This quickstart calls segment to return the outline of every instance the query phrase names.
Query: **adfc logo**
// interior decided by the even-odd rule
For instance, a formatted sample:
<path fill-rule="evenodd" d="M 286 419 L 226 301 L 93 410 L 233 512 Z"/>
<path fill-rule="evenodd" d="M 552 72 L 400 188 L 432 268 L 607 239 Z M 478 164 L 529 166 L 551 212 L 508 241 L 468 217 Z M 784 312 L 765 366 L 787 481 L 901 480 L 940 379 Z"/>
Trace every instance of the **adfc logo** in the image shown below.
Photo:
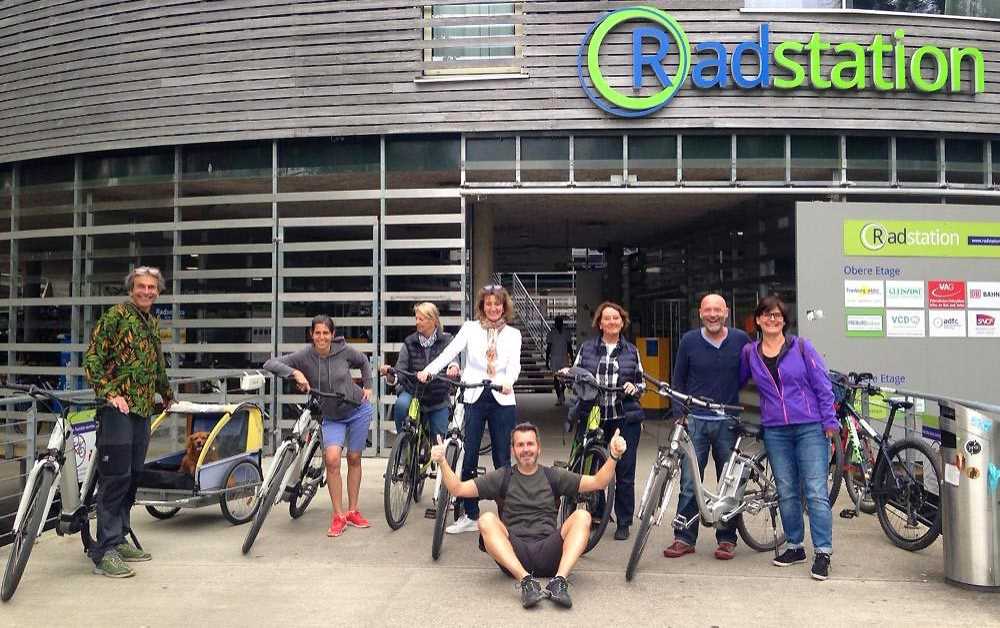
<path fill-rule="evenodd" d="M 581 85 L 588 96 L 597 106 L 611 114 L 623 117 L 642 117 L 658 110 L 667 104 L 686 80 L 691 67 L 691 47 L 685 31 L 674 18 L 665 12 L 651 7 L 632 7 L 617 10 L 604 14 L 591 25 L 580 46 L 577 59 L 578 75 Z M 600 50 L 607 36 L 618 27 L 626 23 L 634 23 L 631 33 L 631 94 L 623 93 L 610 84 L 600 65 Z M 643 74 L 646 67 L 650 68 L 661 88 L 654 93 L 643 96 Z M 656 50 L 651 54 L 647 54 L 646 42 L 654 43 Z M 668 75 L 668 68 L 674 71 Z"/>

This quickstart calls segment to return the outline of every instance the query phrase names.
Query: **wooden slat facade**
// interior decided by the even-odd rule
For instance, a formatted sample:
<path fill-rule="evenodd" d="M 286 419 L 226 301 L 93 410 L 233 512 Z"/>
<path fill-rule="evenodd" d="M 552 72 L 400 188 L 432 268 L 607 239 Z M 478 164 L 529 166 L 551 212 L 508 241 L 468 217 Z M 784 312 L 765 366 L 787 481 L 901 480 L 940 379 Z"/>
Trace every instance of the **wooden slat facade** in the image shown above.
<path fill-rule="evenodd" d="M 716 38 L 729 45 L 756 37 L 759 23 L 770 22 L 773 42 L 792 39 L 804 42 L 816 30 L 830 42 L 853 41 L 867 45 L 875 34 L 904 28 L 909 53 L 922 44 L 981 48 L 985 57 L 986 89 L 984 93 L 934 94 L 796 90 L 682 89 L 666 108 L 643 119 L 615 119 L 592 104 L 579 87 L 575 60 L 582 35 L 601 12 L 639 2 L 524 2 L 523 14 L 515 17 L 524 30 L 511 42 L 523 48 L 522 71 L 528 77 L 487 80 L 418 81 L 432 64 L 424 60 L 423 29 L 441 23 L 424 17 L 422 7 L 411 1 L 153 0 L 6 1 L 0 9 L 0 114 L 5 126 L 0 142 L 0 163 L 56 155 L 147 146 L 313 136 L 490 131 L 767 129 L 961 133 L 996 134 L 1000 128 L 1000 22 L 912 15 L 741 11 L 743 0 L 651 2 L 676 16 L 693 43 Z M 610 76 L 626 76 L 628 55 L 621 55 L 621 64 L 604 66 Z M 627 50 L 627 39 L 610 36 L 607 50 Z M 833 55 L 826 55 L 825 68 L 832 66 Z"/>

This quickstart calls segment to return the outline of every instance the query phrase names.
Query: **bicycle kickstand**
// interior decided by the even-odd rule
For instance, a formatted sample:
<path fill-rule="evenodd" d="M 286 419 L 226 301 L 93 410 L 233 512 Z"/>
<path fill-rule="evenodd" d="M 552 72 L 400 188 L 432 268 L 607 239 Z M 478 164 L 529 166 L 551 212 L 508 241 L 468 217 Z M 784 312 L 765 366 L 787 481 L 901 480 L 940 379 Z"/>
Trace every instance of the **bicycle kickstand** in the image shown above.
<path fill-rule="evenodd" d="M 128 537 L 130 537 L 135 547 L 140 550 L 144 550 L 138 538 L 132 529 L 129 529 L 127 532 Z"/>

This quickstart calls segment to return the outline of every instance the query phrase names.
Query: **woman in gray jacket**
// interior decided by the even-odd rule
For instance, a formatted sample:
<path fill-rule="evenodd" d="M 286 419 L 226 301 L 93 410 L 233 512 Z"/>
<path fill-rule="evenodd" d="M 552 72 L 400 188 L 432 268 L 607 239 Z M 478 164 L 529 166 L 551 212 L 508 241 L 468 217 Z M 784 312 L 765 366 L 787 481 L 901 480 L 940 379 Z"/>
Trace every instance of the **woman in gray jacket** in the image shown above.
<path fill-rule="evenodd" d="M 282 378 L 294 378 L 298 388 L 305 393 L 314 387 L 319 391 L 340 393 L 352 403 L 326 398 L 321 399 L 323 444 L 328 488 L 333 506 L 333 511 L 328 536 L 339 537 L 348 525 L 360 528 L 369 528 L 369 523 L 357 509 L 362 474 L 361 453 L 365 447 L 374 410 L 372 403 L 372 375 L 368 359 L 364 354 L 347 344 L 343 337 L 336 336 L 334 323 L 329 316 L 319 315 L 313 318 L 310 329 L 311 345 L 292 354 L 269 359 L 262 367 Z M 341 454 L 345 447 L 347 451 L 348 511 L 344 512 L 342 503 Z M 362 387 L 357 386 L 349 375 L 352 368 L 361 369 Z"/>

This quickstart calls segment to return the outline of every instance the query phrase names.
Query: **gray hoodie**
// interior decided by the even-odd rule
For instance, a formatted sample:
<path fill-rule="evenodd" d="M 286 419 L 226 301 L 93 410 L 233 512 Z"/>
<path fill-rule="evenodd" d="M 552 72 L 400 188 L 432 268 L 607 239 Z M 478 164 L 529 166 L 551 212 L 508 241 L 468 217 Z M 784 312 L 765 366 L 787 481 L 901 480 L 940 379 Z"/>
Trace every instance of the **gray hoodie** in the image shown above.
<path fill-rule="evenodd" d="M 336 337 L 332 340 L 330 353 L 322 357 L 312 345 L 291 354 L 270 359 L 263 365 L 264 369 L 282 378 L 290 378 L 294 370 L 302 371 L 311 387 L 321 392 L 336 392 L 341 393 L 348 399 L 360 404 L 363 400 L 362 388 L 353 383 L 350 373 L 351 368 L 361 369 L 362 384 L 364 388 L 372 388 L 372 375 L 368 357 L 347 343 L 343 337 Z M 324 418 L 335 419 L 345 419 L 353 413 L 357 406 L 334 399 L 321 399 L 321 406 Z"/>

